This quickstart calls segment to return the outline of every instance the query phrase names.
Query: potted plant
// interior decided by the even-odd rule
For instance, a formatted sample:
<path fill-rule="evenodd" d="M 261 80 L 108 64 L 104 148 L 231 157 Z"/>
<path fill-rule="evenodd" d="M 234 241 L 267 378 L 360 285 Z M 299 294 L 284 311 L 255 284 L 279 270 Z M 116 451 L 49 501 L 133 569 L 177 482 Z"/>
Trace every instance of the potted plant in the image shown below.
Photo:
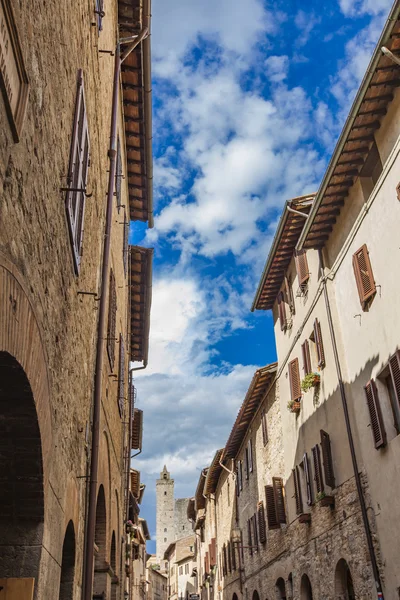
<path fill-rule="evenodd" d="M 318 502 L 320 502 L 321 506 L 325 507 L 329 506 L 330 507 L 334 507 L 335 503 L 335 500 L 333 496 L 329 495 L 327 495 L 324 491 L 317 493 L 316 500 Z"/>
<path fill-rule="evenodd" d="M 290 412 L 295 413 L 299 413 L 300 411 L 301 406 L 300 401 L 298 401 L 290 400 L 287 405 L 288 408 Z"/>
<path fill-rule="evenodd" d="M 320 381 L 320 374 L 315 372 L 312 372 L 307 374 L 301 382 L 301 388 L 303 392 L 306 392 L 313 387 L 319 385 Z"/>
<path fill-rule="evenodd" d="M 133 531 L 134 526 L 132 521 L 130 520 L 129 519 L 126 523 L 125 528 L 126 526 L 126 533 L 132 533 Z"/>

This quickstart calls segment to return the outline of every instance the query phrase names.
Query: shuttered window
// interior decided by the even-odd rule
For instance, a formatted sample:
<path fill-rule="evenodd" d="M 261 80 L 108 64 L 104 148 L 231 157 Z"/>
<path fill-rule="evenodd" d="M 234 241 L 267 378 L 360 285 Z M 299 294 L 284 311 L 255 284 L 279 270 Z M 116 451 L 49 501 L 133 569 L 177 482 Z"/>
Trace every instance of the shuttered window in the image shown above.
<path fill-rule="evenodd" d="M 294 484 L 295 499 L 296 507 L 296 514 L 299 514 L 298 515 L 303 513 L 303 507 L 300 476 L 298 465 L 292 471 L 293 480 Z"/>
<path fill-rule="evenodd" d="M 98 30 L 98 32 L 102 31 L 103 27 L 102 24 L 102 20 L 105 15 L 104 10 L 104 0 L 95 0 L 95 7 L 96 19 Z"/>
<path fill-rule="evenodd" d="M 264 409 L 262 409 L 261 416 L 262 429 L 263 441 L 264 447 L 268 442 L 268 434 L 267 417 Z"/>
<path fill-rule="evenodd" d="M 253 526 L 253 534 L 255 550 L 257 553 L 258 549 L 258 544 L 259 546 L 258 537 L 257 518 L 257 514 L 254 514 L 252 518 Z"/>
<path fill-rule="evenodd" d="M 139 409 L 135 408 L 133 412 L 132 435 L 132 450 L 142 450 L 143 426 L 143 411 Z"/>
<path fill-rule="evenodd" d="M 246 446 L 245 451 L 245 479 L 248 480 L 249 476 L 249 451 L 248 446 Z"/>
<path fill-rule="evenodd" d="M 225 577 L 227 574 L 227 557 L 226 550 L 226 546 L 224 543 L 223 548 L 223 573 Z"/>
<path fill-rule="evenodd" d="M 312 448 L 313 463 L 314 469 L 314 473 L 316 485 L 317 492 L 320 493 L 324 491 L 324 486 L 322 472 L 320 454 L 320 450 L 318 444 Z"/>
<path fill-rule="evenodd" d="M 124 413 L 125 389 L 125 351 L 123 335 L 120 333 L 119 340 L 119 367 L 118 390 L 118 405 L 120 416 L 122 417 Z"/>
<path fill-rule="evenodd" d="M 302 395 L 301 390 L 301 385 L 299 369 L 298 359 L 296 358 L 290 362 L 288 366 L 289 374 L 289 378 L 291 394 L 291 398 L 293 401 L 300 400 Z"/>
<path fill-rule="evenodd" d="M 287 329 L 287 322 L 286 309 L 284 295 L 282 291 L 278 294 L 277 302 L 278 304 L 278 311 L 280 323 L 281 330 L 283 330 L 283 331 Z"/>
<path fill-rule="evenodd" d="M 306 339 L 301 346 L 302 351 L 303 365 L 303 370 L 305 375 L 306 375 L 312 372 L 312 367 L 311 363 L 310 350 L 309 343 L 308 339 Z"/>
<path fill-rule="evenodd" d="M 210 553 L 206 552 L 205 557 L 205 573 L 209 573 L 210 569 L 209 560 L 209 554 Z"/>
<path fill-rule="evenodd" d="M 284 487 L 282 478 L 273 477 L 273 484 L 278 523 L 286 524 L 286 515 L 284 497 Z"/>
<path fill-rule="evenodd" d="M 252 541 L 252 522 L 251 518 L 247 520 L 248 538 L 248 543 L 250 556 L 252 556 L 253 552 Z"/>
<path fill-rule="evenodd" d="M 266 524 L 265 517 L 264 502 L 260 501 L 257 506 L 258 531 L 260 543 L 264 544 L 265 543 L 267 538 L 266 535 Z"/>
<path fill-rule="evenodd" d="M 397 350 L 396 354 L 391 357 L 389 361 L 389 366 L 394 390 L 397 400 L 400 406 L 400 352 Z"/>
<path fill-rule="evenodd" d="M 67 217 L 69 232 L 73 253 L 73 257 L 75 272 L 79 273 L 82 252 L 82 248 L 86 191 L 89 163 L 89 158 L 90 148 L 86 107 L 84 94 L 83 73 L 80 69 L 78 73 L 77 92 L 75 104 L 75 110 L 71 142 L 68 173 L 67 179 L 66 206 Z"/>
<path fill-rule="evenodd" d="M 249 440 L 248 441 L 248 453 L 249 471 L 250 473 L 253 472 L 253 454 L 252 443 L 251 439 Z"/>
<path fill-rule="evenodd" d="M 277 517 L 277 513 L 275 499 L 274 489 L 273 485 L 267 485 L 265 487 L 266 503 L 267 515 L 268 529 L 279 529 L 280 525 L 279 526 L 279 521 Z"/>
<path fill-rule="evenodd" d="M 237 566 L 236 565 L 236 547 L 234 542 L 232 540 L 231 543 L 231 547 L 232 563 L 232 567 L 233 571 L 236 571 Z"/>
<path fill-rule="evenodd" d="M 371 425 L 371 429 L 376 449 L 386 446 L 386 433 L 382 417 L 381 408 L 375 381 L 371 379 L 364 388 L 368 408 L 370 416 Z"/>
<path fill-rule="evenodd" d="M 323 430 L 320 430 L 321 442 L 322 453 L 324 470 L 325 483 L 332 488 L 336 487 L 335 486 L 335 479 L 334 474 L 332 454 L 330 438 L 329 434 Z"/>
<path fill-rule="evenodd" d="M 116 290 L 115 277 L 112 269 L 110 270 L 109 291 L 109 306 L 108 317 L 107 340 L 107 351 L 109 359 L 111 370 L 114 370 L 115 356 L 116 326 L 116 319 L 117 305 Z"/>
<path fill-rule="evenodd" d="M 231 551 L 231 545 L 230 541 L 228 541 L 227 546 L 228 564 L 228 569 L 230 574 L 232 571 Z"/>
<path fill-rule="evenodd" d="M 286 276 L 285 275 L 284 282 L 285 295 L 286 303 L 288 304 L 290 311 L 292 315 L 295 314 L 295 306 L 291 279 Z"/>
<path fill-rule="evenodd" d="M 121 148 L 120 139 L 118 135 L 117 142 L 116 168 L 115 177 L 115 192 L 117 203 L 118 212 L 119 212 L 121 205 L 122 174 L 122 161 Z"/>
<path fill-rule="evenodd" d="M 307 499 L 307 503 L 310 507 L 313 503 L 313 496 L 312 491 L 311 476 L 308 456 L 306 452 L 303 457 L 303 463 L 304 473 L 306 481 Z"/>
<path fill-rule="evenodd" d="M 316 346 L 318 362 L 318 366 L 322 368 L 325 366 L 325 356 L 323 343 L 320 323 L 318 319 L 314 319 L 314 337 Z"/>
<path fill-rule="evenodd" d="M 124 272 L 125 276 L 127 275 L 128 265 L 128 255 L 129 233 L 129 220 L 128 220 L 126 215 L 126 211 L 124 211 L 124 229 L 123 250 L 123 256 Z"/>
<path fill-rule="evenodd" d="M 242 465 L 242 461 L 240 460 L 238 464 L 239 478 L 239 488 L 241 492 L 243 488 L 243 478 Z"/>
<path fill-rule="evenodd" d="M 364 311 L 376 293 L 376 288 L 368 251 L 367 246 L 364 244 L 353 256 L 353 267 L 358 291 L 359 297 L 363 309 Z"/>
<path fill-rule="evenodd" d="M 236 496 L 238 497 L 240 494 L 239 475 L 239 468 L 237 464 L 236 469 Z"/>
<path fill-rule="evenodd" d="M 216 565 L 216 539 L 212 537 L 211 542 L 209 545 L 210 565 L 212 566 Z"/>
<path fill-rule="evenodd" d="M 308 281 L 309 277 L 309 271 L 307 259 L 306 254 L 306 250 L 300 250 L 295 253 L 295 261 L 297 274 L 298 278 L 298 282 L 300 286 L 304 285 Z"/>

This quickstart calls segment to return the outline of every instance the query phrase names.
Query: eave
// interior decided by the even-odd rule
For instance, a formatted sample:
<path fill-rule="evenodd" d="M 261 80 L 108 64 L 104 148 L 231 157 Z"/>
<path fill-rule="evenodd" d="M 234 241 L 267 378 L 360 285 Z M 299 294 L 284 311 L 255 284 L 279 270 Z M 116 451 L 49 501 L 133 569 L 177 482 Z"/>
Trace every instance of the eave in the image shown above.
<path fill-rule="evenodd" d="M 129 283 L 130 305 L 130 360 L 142 362 L 144 366 L 147 366 L 148 360 L 148 351 L 150 324 L 150 315 L 152 292 L 152 269 L 153 249 L 136 246 L 129 246 Z"/>
<path fill-rule="evenodd" d="M 204 495 L 214 494 L 216 490 L 222 469 L 220 463 L 224 450 L 225 449 L 219 449 L 215 454 L 206 476 L 204 488 Z"/>
<path fill-rule="evenodd" d="M 333 225 L 369 154 L 374 138 L 374 133 L 379 127 L 394 96 L 394 91 L 400 84 L 400 67 L 382 53 L 381 47 L 385 46 L 396 56 L 400 56 L 400 23 L 399 18 L 400 0 L 396 0 L 393 6 L 355 99 L 316 197 L 308 219 L 297 243 L 297 249 L 322 248 L 329 238 L 332 227 L 326 227 L 324 223 L 329 220 Z"/>
<path fill-rule="evenodd" d="M 228 459 L 235 459 L 245 437 L 251 422 L 259 406 L 264 398 L 274 379 L 277 368 L 277 363 L 273 363 L 265 367 L 257 370 L 253 378 L 243 403 L 240 409 L 228 440 L 225 446 L 221 461 L 224 462 Z"/>
<path fill-rule="evenodd" d="M 196 513 L 201 509 L 205 509 L 204 487 L 208 468 L 205 468 L 201 471 L 197 487 L 195 494 L 195 505 Z"/>
<path fill-rule="evenodd" d="M 251 311 L 258 310 L 267 310 L 272 309 L 274 303 L 283 281 L 285 273 L 290 263 L 298 240 L 300 236 L 306 220 L 303 216 L 289 211 L 288 208 L 298 211 L 306 215 L 309 213 L 315 194 L 308 195 L 295 198 L 286 202 L 278 226 L 257 290 Z"/>

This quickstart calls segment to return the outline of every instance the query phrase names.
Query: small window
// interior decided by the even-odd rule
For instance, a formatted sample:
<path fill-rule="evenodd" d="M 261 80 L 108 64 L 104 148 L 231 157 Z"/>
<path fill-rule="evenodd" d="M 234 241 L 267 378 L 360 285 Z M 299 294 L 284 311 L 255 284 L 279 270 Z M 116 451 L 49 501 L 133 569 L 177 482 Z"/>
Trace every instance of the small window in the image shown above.
<path fill-rule="evenodd" d="M 382 172 L 383 168 L 378 148 L 374 139 L 366 160 L 359 174 L 360 181 L 365 201 L 367 201 Z"/>
<path fill-rule="evenodd" d="M 104 8 L 104 0 L 95 0 L 95 7 L 96 21 L 99 34 L 103 29 L 102 20 L 103 19 L 105 15 Z"/>
<path fill-rule="evenodd" d="M 325 357 L 323 341 L 322 336 L 320 323 L 317 317 L 314 321 L 314 340 L 316 345 L 316 349 L 318 362 L 318 367 L 323 368 L 325 365 Z"/>
<path fill-rule="evenodd" d="M 286 312 L 286 307 L 284 295 L 282 291 L 280 291 L 277 298 L 278 310 L 279 318 L 280 322 L 280 326 L 282 331 L 286 331 L 288 324 Z"/>
<path fill-rule="evenodd" d="M 164 532 L 167 532 L 167 528 L 164 528 Z"/>
<path fill-rule="evenodd" d="M 267 418 L 266 413 L 264 407 L 261 412 L 261 419 L 262 429 L 263 441 L 264 447 L 268 442 L 268 433 Z"/>
<path fill-rule="evenodd" d="M 295 251 L 295 261 L 298 280 L 299 287 L 302 287 L 306 285 L 309 279 L 309 271 L 306 253 L 306 250 Z"/>
<path fill-rule="evenodd" d="M 393 423 L 396 435 L 400 433 L 400 352 L 398 351 L 389 359 L 389 363 L 380 374 L 378 380 L 382 387 L 384 387 L 387 396 L 391 406 L 393 417 Z M 393 436 L 388 431 L 390 438 Z M 372 416 L 371 418 L 371 425 L 372 423 Z"/>
<path fill-rule="evenodd" d="M 164 542 L 167 542 L 167 538 L 164 538 Z"/>
<path fill-rule="evenodd" d="M 299 401 L 302 395 L 298 359 L 296 358 L 290 362 L 288 366 L 291 397 L 291 401 Z"/>
<path fill-rule="evenodd" d="M 164 491 L 164 496 L 168 495 L 167 494 L 167 491 Z"/>
<path fill-rule="evenodd" d="M 376 293 L 376 288 L 367 246 L 364 244 L 353 256 L 353 267 L 360 301 L 363 311 L 368 310 Z"/>
<path fill-rule="evenodd" d="M 249 438 L 247 448 L 248 446 L 248 455 L 249 471 L 250 473 L 253 472 L 253 455 L 252 442 Z"/>
<path fill-rule="evenodd" d="M 181 565 L 179 568 L 179 575 L 182 575 L 183 573 L 183 568 Z"/>
<path fill-rule="evenodd" d="M 248 480 L 249 478 L 249 450 L 248 446 L 246 446 L 245 451 L 245 479 Z"/>
<path fill-rule="evenodd" d="M 109 305 L 108 318 L 107 341 L 107 350 L 111 369 L 113 372 L 115 360 L 116 325 L 117 299 L 116 294 L 116 290 L 115 277 L 112 269 L 110 270 L 109 289 Z"/>
<path fill-rule="evenodd" d="M 302 350 L 303 366 L 304 375 L 306 375 L 312 372 L 311 358 L 310 351 L 310 344 L 308 339 L 306 339 L 301 346 Z"/>

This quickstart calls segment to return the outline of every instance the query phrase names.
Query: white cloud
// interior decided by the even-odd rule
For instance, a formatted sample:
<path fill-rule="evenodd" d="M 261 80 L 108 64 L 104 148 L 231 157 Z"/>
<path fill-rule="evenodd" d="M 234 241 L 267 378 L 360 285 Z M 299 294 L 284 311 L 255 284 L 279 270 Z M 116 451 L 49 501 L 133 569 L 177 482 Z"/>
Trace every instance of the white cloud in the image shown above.
<path fill-rule="evenodd" d="M 389 11 L 392 4 L 392 0 L 339 0 L 340 8 L 344 15 L 351 17 L 358 16 L 362 16 L 366 14 L 375 16 L 381 13 L 386 13 Z"/>
<path fill-rule="evenodd" d="M 280 82 L 286 79 L 288 73 L 289 67 L 289 60 L 288 56 L 282 55 L 280 56 L 272 56 L 268 57 L 265 61 L 266 71 L 268 77 L 271 82 Z"/>

